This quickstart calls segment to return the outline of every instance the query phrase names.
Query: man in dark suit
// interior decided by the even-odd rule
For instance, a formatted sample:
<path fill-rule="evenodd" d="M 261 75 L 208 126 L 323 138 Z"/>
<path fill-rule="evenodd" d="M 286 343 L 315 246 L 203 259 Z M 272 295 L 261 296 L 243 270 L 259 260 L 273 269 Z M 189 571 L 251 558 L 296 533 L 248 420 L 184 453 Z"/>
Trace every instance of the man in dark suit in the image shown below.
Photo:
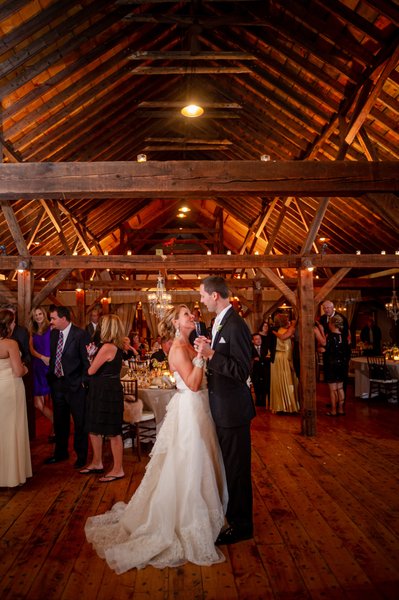
<path fill-rule="evenodd" d="M 194 321 L 195 329 L 190 333 L 189 338 L 190 343 L 193 345 L 196 338 L 200 336 L 207 336 L 207 328 L 205 322 L 201 320 L 201 314 L 199 308 L 193 308 Z"/>
<path fill-rule="evenodd" d="M 252 346 L 251 335 L 245 322 L 234 310 L 229 301 L 229 292 L 225 279 L 215 276 L 205 278 L 200 287 L 201 302 L 212 312 L 217 312 L 213 329 L 212 342 L 203 337 L 197 338 L 194 344 L 208 361 L 208 383 L 210 407 L 215 424 L 225 468 L 229 498 L 226 516 L 228 527 L 221 531 L 216 541 L 216 545 L 229 544 L 251 538 L 253 534 L 250 424 L 252 419 L 256 414 L 248 382 L 250 373 Z"/>
<path fill-rule="evenodd" d="M 152 361 L 155 361 L 159 363 L 164 362 L 167 360 L 170 349 L 174 339 L 168 339 L 165 337 L 161 337 L 161 347 L 157 350 L 151 354 L 150 361 L 151 359 L 150 368 L 154 368 Z"/>
<path fill-rule="evenodd" d="M 54 455 L 45 460 L 45 464 L 52 464 L 69 459 L 68 447 L 70 428 L 70 416 L 72 415 L 74 426 L 74 447 L 77 457 L 74 467 L 81 468 L 86 464 L 88 445 L 88 436 L 84 429 L 85 406 L 86 396 L 85 382 L 89 365 L 86 346 L 90 341 L 86 332 L 71 323 L 70 312 L 67 307 L 50 305 L 50 320 L 52 327 L 50 339 L 50 358 L 48 378 L 50 384 L 53 403 L 54 416 L 55 446 Z"/>
<path fill-rule="evenodd" d="M 262 346 L 262 336 L 258 333 L 254 333 L 252 336 L 253 349 L 252 347 L 252 358 L 251 379 L 254 389 L 256 406 L 266 407 L 266 396 L 268 396 L 270 391 L 270 359 L 267 355 L 268 352 L 264 343 Z"/>
<path fill-rule="evenodd" d="M 381 341 L 382 339 L 381 330 L 375 323 L 373 318 L 369 317 L 367 321 L 367 325 L 362 328 L 360 335 L 360 341 L 367 345 L 363 351 L 363 356 L 377 356 L 381 354 Z"/>
<path fill-rule="evenodd" d="M 89 337 L 91 342 L 93 342 L 98 346 L 101 340 L 100 335 L 100 327 L 99 320 L 100 322 L 101 313 L 98 308 L 93 308 L 90 313 L 90 322 L 86 326 L 85 330 Z"/>

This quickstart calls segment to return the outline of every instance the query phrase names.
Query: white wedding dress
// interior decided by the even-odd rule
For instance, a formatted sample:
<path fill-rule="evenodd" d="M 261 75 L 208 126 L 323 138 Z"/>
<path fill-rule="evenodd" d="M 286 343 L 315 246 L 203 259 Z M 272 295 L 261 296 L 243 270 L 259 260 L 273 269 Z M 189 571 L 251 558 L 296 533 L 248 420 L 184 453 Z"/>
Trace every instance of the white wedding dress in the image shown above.
<path fill-rule="evenodd" d="M 201 390 L 193 392 L 187 388 L 178 373 L 174 373 L 178 390 L 168 404 L 166 417 L 157 437 L 143 480 L 128 504 L 118 501 L 108 513 L 88 518 L 85 528 L 87 540 L 92 543 L 99 556 L 106 559 L 109 566 L 119 574 L 135 567 L 140 568 L 150 565 L 159 568 L 179 566 L 188 561 L 200 565 L 208 565 L 226 560 L 214 543 L 224 523 L 224 516 L 227 503 L 227 489 L 222 459 L 209 406 L 208 394 L 204 379 Z"/>

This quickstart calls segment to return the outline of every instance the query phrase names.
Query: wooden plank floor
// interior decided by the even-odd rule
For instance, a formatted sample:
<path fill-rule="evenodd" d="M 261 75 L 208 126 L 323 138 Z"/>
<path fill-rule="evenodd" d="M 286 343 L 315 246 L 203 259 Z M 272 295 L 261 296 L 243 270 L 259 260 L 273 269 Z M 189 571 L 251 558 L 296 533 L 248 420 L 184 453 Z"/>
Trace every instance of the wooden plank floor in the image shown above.
<path fill-rule="evenodd" d="M 189 564 L 177 569 L 157 570 L 151 567 L 117 576 L 95 554 L 85 540 L 83 529 L 86 517 L 107 510 L 116 501 L 129 499 L 140 482 L 147 458 L 139 464 L 131 450 L 125 450 L 126 479 L 111 484 L 98 484 L 96 476 L 85 477 L 76 472 L 68 462 L 53 466 L 43 466 L 43 459 L 51 453 L 51 447 L 47 442 L 47 425 L 39 417 L 37 438 L 32 444 L 34 477 L 25 485 L 15 490 L 0 488 L 0 595 L 2 599 L 56 600 L 167 599 L 296 599 L 399 599 L 399 407 L 391 404 L 353 400 L 353 390 L 349 387 L 346 417 L 332 418 L 325 416 L 326 388 L 319 384 L 318 436 L 305 439 L 300 433 L 300 418 L 295 416 L 277 416 L 260 409 L 253 423 L 253 463 L 255 539 L 223 549 L 227 559 L 225 563 L 205 568 Z"/>

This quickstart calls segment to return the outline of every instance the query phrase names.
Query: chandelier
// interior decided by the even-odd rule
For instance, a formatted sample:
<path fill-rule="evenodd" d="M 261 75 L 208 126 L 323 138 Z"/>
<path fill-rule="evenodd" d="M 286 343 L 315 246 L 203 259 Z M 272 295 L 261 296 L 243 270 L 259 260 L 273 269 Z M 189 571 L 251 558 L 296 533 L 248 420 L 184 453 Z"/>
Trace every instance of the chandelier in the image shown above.
<path fill-rule="evenodd" d="M 390 302 L 385 305 L 386 310 L 387 314 L 388 317 L 393 319 L 395 323 L 396 325 L 396 323 L 399 318 L 399 304 L 395 288 L 395 277 L 393 274 L 392 278 L 393 282 L 393 289 L 392 296 Z"/>
<path fill-rule="evenodd" d="M 150 314 L 155 315 L 158 319 L 162 319 L 165 315 L 166 311 L 172 307 L 171 302 L 172 298 L 170 293 L 166 292 L 164 281 L 164 279 L 159 271 L 157 282 L 157 287 L 155 292 L 148 293 L 148 300 L 149 304 Z"/>

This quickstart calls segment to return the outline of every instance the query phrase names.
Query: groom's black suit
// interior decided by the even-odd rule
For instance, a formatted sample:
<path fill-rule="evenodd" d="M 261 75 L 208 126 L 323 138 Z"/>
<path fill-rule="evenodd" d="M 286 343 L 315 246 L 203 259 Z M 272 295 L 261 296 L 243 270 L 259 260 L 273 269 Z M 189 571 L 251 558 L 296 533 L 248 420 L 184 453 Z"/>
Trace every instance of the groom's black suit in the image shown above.
<path fill-rule="evenodd" d="M 252 502 L 250 421 L 256 415 L 250 389 L 247 383 L 250 372 L 252 345 L 250 332 L 245 322 L 231 307 L 224 316 L 216 334 L 212 347 L 215 352 L 208 364 L 208 386 L 210 407 L 215 424 L 225 466 L 229 498 L 226 516 L 228 524 L 244 535 L 252 536 Z"/>
<path fill-rule="evenodd" d="M 74 422 L 74 448 L 77 455 L 77 464 L 83 466 L 86 462 L 88 447 L 88 437 L 84 427 L 86 396 L 85 382 L 90 364 L 88 360 L 86 346 L 89 342 L 87 332 L 72 324 L 63 348 L 62 359 L 63 376 L 59 378 L 55 376 L 54 372 L 56 352 L 59 335 L 58 329 L 52 329 L 50 337 L 50 358 L 48 378 L 51 387 L 54 415 L 54 427 L 56 442 L 54 456 L 58 461 L 68 457 L 68 444 L 70 428 L 70 415 Z"/>

